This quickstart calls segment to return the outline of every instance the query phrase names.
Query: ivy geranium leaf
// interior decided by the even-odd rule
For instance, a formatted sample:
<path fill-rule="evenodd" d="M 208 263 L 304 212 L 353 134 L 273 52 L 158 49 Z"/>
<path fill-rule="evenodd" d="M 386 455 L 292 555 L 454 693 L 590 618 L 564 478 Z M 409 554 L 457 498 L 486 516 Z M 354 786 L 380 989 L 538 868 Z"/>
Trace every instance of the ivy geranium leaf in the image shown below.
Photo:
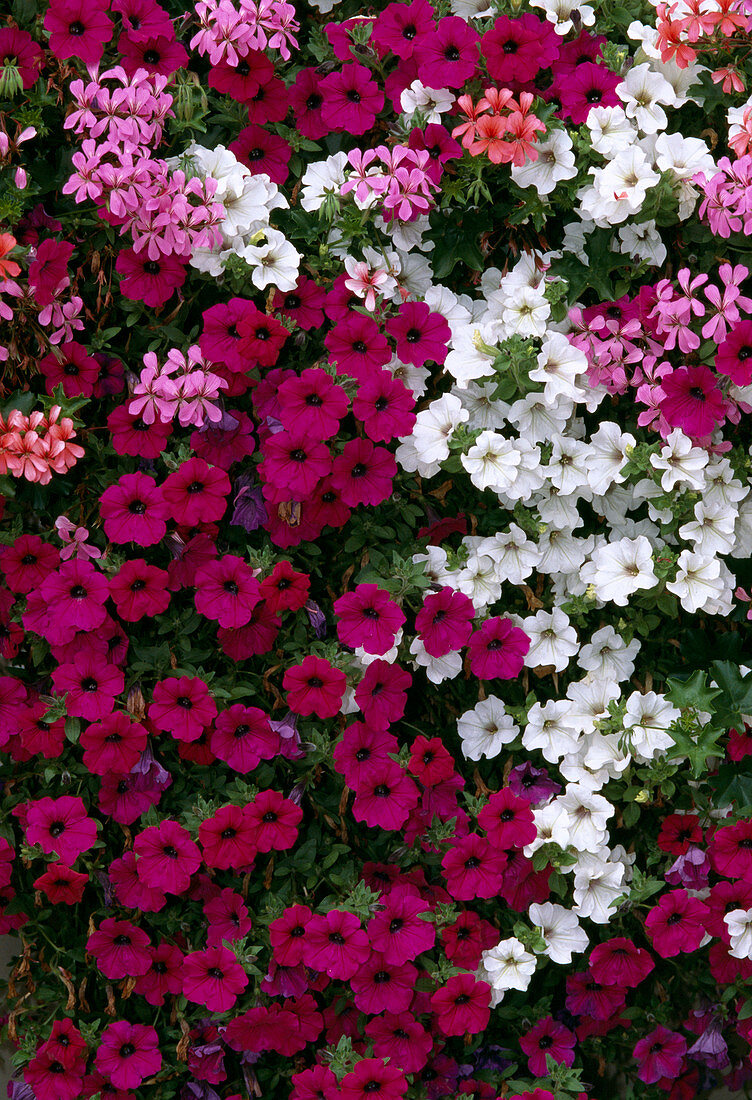
<path fill-rule="evenodd" d="M 738 765 L 734 763 L 726 763 L 719 767 L 718 774 L 708 779 L 708 784 L 713 793 L 712 800 L 714 805 L 721 806 L 733 804 L 737 813 L 747 813 L 752 810 L 752 775 L 747 771 L 740 771 Z"/>
<path fill-rule="evenodd" d="M 724 750 L 718 739 L 727 732 L 709 723 L 703 726 L 680 721 L 677 725 L 670 729 L 669 733 L 674 741 L 674 748 L 669 750 L 667 754 L 669 758 L 680 756 L 688 758 L 690 762 L 693 776 L 697 779 L 707 772 L 706 760 L 711 757 L 724 756 Z"/>
<path fill-rule="evenodd" d="M 681 709 L 691 708 L 695 710 L 710 712 L 714 711 L 713 700 L 722 693 L 720 688 L 711 688 L 707 683 L 707 672 L 698 670 L 685 680 L 672 677 L 667 680 L 668 688 L 667 696 L 673 704 Z"/>
<path fill-rule="evenodd" d="M 722 692 L 722 698 L 716 706 L 717 712 L 723 723 L 729 725 L 742 724 L 742 714 L 752 714 L 752 675 L 743 676 L 739 667 L 729 661 L 717 661 L 712 662 L 713 677 Z"/>

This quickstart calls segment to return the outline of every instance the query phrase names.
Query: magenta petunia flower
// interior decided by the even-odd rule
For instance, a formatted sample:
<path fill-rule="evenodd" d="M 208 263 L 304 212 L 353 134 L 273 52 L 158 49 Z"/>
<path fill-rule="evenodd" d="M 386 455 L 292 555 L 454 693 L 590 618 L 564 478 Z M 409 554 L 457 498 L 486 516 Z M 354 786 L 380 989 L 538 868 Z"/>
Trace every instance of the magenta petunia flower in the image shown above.
<path fill-rule="evenodd" d="M 287 703 L 293 711 L 304 716 L 315 714 L 320 718 L 332 718 L 339 712 L 346 685 L 346 678 L 344 673 L 330 664 L 326 659 L 310 655 L 305 657 L 301 664 L 293 666 L 286 671 L 283 678 L 283 686 L 287 694 Z"/>
<path fill-rule="evenodd" d="M 332 362 L 336 364 L 338 374 L 351 375 L 360 381 L 366 381 L 377 369 L 386 365 L 391 357 L 389 345 L 373 318 L 357 313 L 348 313 L 346 317 L 339 318 L 340 323 L 328 331 L 324 342 Z M 360 298 L 355 298 L 358 305 L 362 304 Z"/>
<path fill-rule="evenodd" d="M 435 30 L 435 13 L 433 7 L 425 0 L 413 0 L 409 3 L 397 2 L 389 3 L 377 17 L 374 23 L 371 38 L 382 53 L 391 53 L 402 59 L 409 59 Z"/>
<path fill-rule="evenodd" d="M 306 949 L 305 944 L 306 929 L 313 915 L 311 910 L 306 905 L 296 904 L 286 908 L 283 914 L 270 923 L 269 932 L 273 955 L 278 965 L 286 967 L 293 967 L 302 964 Z"/>
<path fill-rule="evenodd" d="M 122 56 L 122 64 L 125 71 L 131 76 L 141 68 L 147 72 L 169 76 L 185 66 L 188 60 L 188 53 L 182 45 L 175 40 L 173 28 L 168 35 L 152 35 L 148 37 L 139 36 L 135 38 L 129 32 L 120 35 L 118 42 L 118 49 Z"/>
<path fill-rule="evenodd" d="M 387 961 L 380 952 L 373 950 L 369 958 L 350 979 L 350 985 L 353 991 L 355 1005 L 361 1011 L 371 1015 L 384 1011 L 397 1012 L 406 1011 L 412 1003 L 418 971 L 408 961 L 401 964 Z"/>
<path fill-rule="evenodd" d="M 475 609 L 471 600 L 462 593 L 445 586 L 438 592 L 429 594 L 425 597 L 423 606 L 416 616 L 415 624 L 416 630 L 428 654 L 437 658 L 460 649 L 468 643 L 472 634 L 472 621 L 475 616 Z"/>
<path fill-rule="evenodd" d="M 726 419 L 726 410 L 723 396 L 718 385 L 718 379 L 708 367 L 700 365 L 692 367 L 679 367 L 661 378 L 661 388 L 664 395 L 659 404 L 660 411 L 670 426 L 679 428 L 687 435 L 694 438 L 701 438 L 709 435 Z"/>
<path fill-rule="evenodd" d="M 44 797 L 29 804 L 26 819 L 26 839 L 29 844 L 39 844 L 45 854 L 55 853 L 65 865 L 72 866 L 81 853 L 90 850 L 96 839 L 96 824 L 87 814 L 81 797 L 67 795 L 57 798 Z"/>
<path fill-rule="evenodd" d="M 46 392 L 51 395 L 55 388 L 61 383 L 66 397 L 82 396 L 89 397 L 94 393 L 94 389 L 100 373 L 100 365 L 94 357 L 88 355 L 85 347 L 73 341 L 61 345 L 40 359 L 37 365 L 39 370 L 44 377 Z"/>
<path fill-rule="evenodd" d="M 384 94 L 372 78 L 370 70 L 364 66 L 347 62 L 339 72 L 331 73 L 318 84 L 324 99 L 321 112 L 323 121 L 332 132 L 344 131 L 354 136 L 362 135 L 373 127 L 377 115 L 384 106 Z"/>
<path fill-rule="evenodd" d="M 305 275 L 299 275 L 294 290 L 283 292 L 278 290 L 275 294 L 272 304 L 273 309 L 290 320 L 294 320 L 298 326 L 306 331 L 322 327 L 324 321 L 323 306 L 326 299 L 326 292 L 312 279 Z"/>
<path fill-rule="evenodd" d="M 24 534 L 15 539 L 10 545 L 0 547 L 0 571 L 4 574 L 6 583 L 13 593 L 26 594 L 39 587 L 46 577 L 55 571 L 60 563 L 60 555 L 56 548 L 44 542 L 38 535 Z"/>
<path fill-rule="evenodd" d="M 170 677 L 156 684 L 153 693 L 153 700 L 148 709 L 149 720 L 159 729 L 170 732 L 177 740 L 189 742 L 197 740 L 201 733 L 216 717 L 217 709 L 205 682 L 198 677 Z"/>
<path fill-rule="evenodd" d="M 628 988 L 636 988 L 653 970 L 655 965 L 649 952 L 633 944 L 631 940 L 623 937 L 615 937 L 593 947 L 590 955 L 589 966 L 596 981 L 607 986 L 611 985 Z"/>
<path fill-rule="evenodd" d="M 106 14 L 108 6 L 107 0 L 51 0 L 44 19 L 44 26 L 50 35 L 49 48 L 58 59 L 65 60 L 74 57 L 80 58 L 85 64 L 95 65 L 101 58 L 105 43 L 110 41 L 113 31 L 113 24 Z"/>
<path fill-rule="evenodd" d="M 407 1093 L 408 1083 L 401 1068 L 376 1058 L 363 1058 L 342 1079 L 340 1086 L 340 1100 L 369 1100 L 369 1098 L 378 1096 L 380 1100 L 399 1100 Z"/>
<path fill-rule="evenodd" d="M 132 542 L 142 546 L 151 546 L 161 541 L 166 532 L 166 520 L 170 513 L 162 491 L 153 478 L 141 472 L 122 475 L 118 481 L 103 492 L 99 500 L 100 514 L 104 522 L 105 533 L 111 541 L 120 544 Z"/>
<path fill-rule="evenodd" d="M 516 17 L 498 16 L 491 29 L 484 34 L 481 41 L 481 52 L 486 62 L 490 77 L 500 85 L 513 88 L 518 85 L 534 79 L 542 71 L 552 66 L 559 55 L 560 40 L 551 23 L 528 13 Z"/>
<path fill-rule="evenodd" d="M 229 804 L 218 808 L 212 816 L 202 821 L 199 827 L 199 838 L 206 867 L 222 870 L 233 869 L 238 870 L 250 868 L 257 852 L 255 841 L 256 837 L 255 825 L 241 807 Z"/>
<path fill-rule="evenodd" d="M 251 569 L 241 557 L 229 554 L 208 562 L 197 570 L 195 580 L 195 603 L 197 611 L 208 618 L 218 622 L 221 627 L 230 628 L 242 627 L 249 622 L 253 609 L 260 600 L 260 586 Z"/>
<path fill-rule="evenodd" d="M 99 722 L 90 724 L 80 735 L 79 742 L 84 750 L 83 763 L 92 774 L 105 775 L 109 773 L 126 774 L 135 766 L 147 744 L 147 730 L 125 713 L 117 712 L 109 715 Z"/>
<path fill-rule="evenodd" d="M 168 894 L 183 894 L 188 888 L 191 877 L 201 864 L 201 852 L 185 828 L 175 821 L 166 818 L 158 825 L 148 827 L 136 836 L 133 847 L 137 860 L 136 867 L 138 876 L 147 886 L 156 887 Z"/>
<path fill-rule="evenodd" d="M 207 947 L 220 946 L 223 941 L 234 942 L 243 938 L 250 932 L 252 925 L 248 910 L 240 894 L 230 888 L 226 888 L 204 905 L 204 915 L 209 923 L 207 931 Z"/>
<path fill-rule="evenodd" d="M 210 735 L 210 746 L 215 756 L 234 770 L 244 774 L 254 769 L 262 759 L 273 759 L 279 751 L 279 737 L 270 727 L 268 716 L 258 708 L 235 704 L 218 715 Z"/>
<path fill-rule="evenodd" d="M 558 1063 L 570 1066 L 574 1063 L 574 1048 L 576 1044 L 576 1037 L 569 1029 L 555 1021 L 550 1015 L 538 1021 L 528 1032 L 520 1037 L 520 1046 L 528 1058 L 528 1066 L 530 1073 L 536 1076 L 544 1076 L 547 1071 L 547 1056 Z"/>
<path fill-rule="evenodd" d="M 331 456 L 325 444 L 317 441 L 302 428 L 292 432 L 282 430 L 268 437 L 262 445 L 264 458 L 258 469 L 268 486 L 282 494 L 280 500 L 304 500 L 309 497 L 320 480 L 331 472 L 332 464 Z"/>
<path fill-rule="evenodd" d="M 505 853 L 494 848 L 488 839 L 472 833 L 454 840 L 452 847 L 446 852 L 442 859 L 442 867 L 447 883 L 447 889 L 454 898 L 461 901 L 493 897 L 500 892 L 503 872 L 507 861 Z"/>
<path fill-rule="evenodd" d="M 389 651 L 395 644 L 395 636 L 405 622 L 405 616 L 398 605 L 388 593 L 374 584 L 359 584 L 353 592 L 347 593 L 335 601 L 334 610 L 338 618 L 337 633 L 341 642 L 353 648 L 362 647 L 366 653 L 381 656 Z"/>
<path fill-rule="evenodd" d="M 558 97 L 562 107 L 561 116 L 577 125 L 586 122 L 589 113 L 594 107 L 603 106 L 609 107 L 620 105 L 620 100 L 615 90 L 621 78 L 606 67 L 592 62 L 586 62 L 577 66 L 573 72 L 559 74 L 550 91 Z"/>
<path fill-rule="evenodd" d="M 684 1059 L 687 1052 L 687 1043 L 683 1036 L 659 1024 L 658 1026 L 638 1041 L 633 1049 L 633 1056 L 639 1063 L 637 1074 L 638 1078 L 647 1084 L 653 1084 L 663 1079 L 674 1079 L 680 1075 L 684 1067 Z"/>
<path fill-rule="evenodd" d="M 383 907 L 376 912 L 366 927 L 374 950 L 380 952 L 388 963 L 399 965 L 412 960 L 433 947 L 436 933 L 434 924 L 420 917 L 430 911 L 430 904 L 409 890 L 399 887 L 391 891 L 387 898 L 383 899 Z"/>
<path fill-rule="evenodd" d="M 55 617 L 67 631 L 73 630 L 92 631 L 101 626 L 106 618 L 105 603 L 110 592 L 106 577 L 87 560 L 74 559 L 62 563 L 57 571 L 48 575 L 41 584 L 40 595 L 47 606 L 54 609 Z"/>
<path fill-rule="evenodd" d="M 490 1005 L 491 987 L 486 981 L 476 981 L 473 974 L 460 974 L 452 977 L 431 996 L 431 1007 L 436 1016 L 438 1028 L 445 1035 L 449 1036 L 475 1034 L 486 1029 L 490 1016 Z"/>
<path fill-rule="evenodd" d="M 173 431 L 172 423 L 164 423 L 156 417 L 153 424 L 148 424 L 140 417 L 130 413 L 126 405 L 113 409 L 107 418 L 107 424 L 111 434 L 112 445 L 117 454 L 136 456 L 145 459 L 153 459 L 163 452 L 167 441 Z"/>
<path fill-rule="evenodd" d="M 664 958 L 672 957 L 682 952 L 691 952 L 697 949 L 705 934 L 705 922 L 707 915 L 707 908 L 699 899 L 691 897 L 685 889 L 674 889 L 662 895 L 657 905 L 652 908 L 645 919 L 646 930 L 650 936 L 655 950 Z"/>
<path fill-rule="evenodd" d="M 35 84 L 40 74 L 44 59 L 44 52 L 26 31 L 13 27 L 0 29 L 0 70 L 11 61 L 17 69 L 22 82 L 22 89 L 28 89 Z"/>
<path fill-rule="evenodd" d="M 732 329 L 724 341 L 719 345 L 715 360 L 715 368 L 718 373 L 730 378 L 735 385 L 746 386 L 752 382 L 752 320 L 740 320 Z"/>
<path fill-rule="evenodd" d="M 365 1026 L 365 1033 L 370 1039 L 373 1045 L 373 1053 L 376 1058 L 389 1059 L 390 1063 L 401 1067 L 405 1073 L 411 1074 L 419 1072 L 425 1066 L 433 1046 L 432 1037 L 410 1011 L 396 1013 L 387 1012 L 380 1016 L 372 1018 Z"/>
<path fill-rule="evenodd" d="M 404 715 L 407 700 L 406 692 L 412 681 L 412 675 L 398 665 L 381 660 L 375 660 L 369 664 L 363 677 L 355 691 L 355 701 L 363 714 L 367 723 L 379 729 L 385 729 Z"/>
<path fill-rule="evenodd" d="M 163 1005 L 167 995 L 177 996 L 182 992 L 182 970 L 184 955 L 178 946 L 162 940 L 156 947 L 149 947 L 150 965 L 147 971 L 136 978 L 134 992 L 144 997 L 147 1002 L 156 1007 Z"/>
<path fill-rule="evenodd" d="M 424 302 L 407 302 L 400 305 L 398 315 L 386 322 L 386 332 L 396 340 L 398 357 L 404 362 L 422 366 L 430 360 L 442 365 L 446 359 L 451 332 L 449 325 L 441 314 L 432 312 Z"/>
<path fill-rule="evenodd" d="M 226 509 L 227 499 L 231 491 L 231 484 L 225 471 L 211 466 L 200 458 L 190 458 L 182 463 L 180 467 L 169 474 L 162 486 L 162 493 L 171 517 L 179 524 L 191 527 L 203 523 L 210 523 L 221 519 Z"/>
<path fill-rule="evenodd" d="M 517 796 L 506 786 L 500 791 L 492 793 L 487 803 L 479 813 L 477 818 L 479 826 L 486 831 L 488 837 L 492 844 L 503 851 L 512 848 L 522 848 L 536 839 L 537 832 L 530 804 L 525 800 Z"/>
<path fill-rule="evenodd" d="M 159 260 L 149 259 L 146 248 L 138 254 L 132 249 L 120 249 L 115 265 L 116 272 L 122 276 L 120 284 L 120 292 L 128 299 L 139 301 L 152 308 L 164 305 L 178 288 L 182 287 L 186 277 L 186 263 L 172 255 L 162 255 Z"/>
<path fill-rule="evenodd" d="M 383 447 L 374 445 L 369 439 L 355 438 L 345 443 L 342 454 L 335 458 L 332 467 L 332 483 L 339 492 L 343 501 L 350 507 L 355 507 L 360 504 L 375 506 L 387 500 L 391 494 L 393 481 L 397 474 L 397 464 L 392 453 Z"/>
<path fill-rule="evenodd" d="M 359 776 L 359 784 L 356 788 L 352 811 L 355 819 L 375 828 L 396 831 L 404 826 L 411 812 L 418 805 L 419 791 L 413 779 L 393 759 L 372 762 L 365 775 Z"/>
<path fill-rule="evenodd" d="M 117 920 L 109 917 L 104 919 L 96 930 L 89 935 L 86 945 L 87 952 L 95 959 L 98 969 L 106 978 L 114 980 L 129 976 L 136 976 L 146 973 L 150 965 L 150 958 L 148 949 L 150 945 L 149 937 L 144 930 L 125 920 Z"/>
<path fill-rule="evenodd" d="M 294 83 L 287 89 L 287 95 L 295 117 L 295 126 L 302 136 L 312 140 L 318 140 L 330 132 L 331 128 L 324 118 L 324 94 L 321 88 L 321 79 L 315 68 L 303 68 L 297 73 Z"/>
<path fill-rule="evenodd" d="M 95 1063 L 100 1072 L 118 1089 L 132 1089 L 140 1087 L 144 1079 L 157 1073 L 162 1065 L 162 1056 L 158 1048 L 158 1037 L 155 1028 L 142 1024 L 133 1024 L 123 1020 L 110 1023 L 101 1034 L 95 1058 Z"/>
<path fill-rule="evenodd" d="M 393 377 L 389 370 L 379 370 L 362 382 L 353 400 L 353 415 L 362 422 L 366 435 L 374 442 L 388 442 L 396 438 L 409 435 L 416 421 L 414 394 L 397 378 Z"/>
<path fill-rule="evenodd" d="M 347 413 L 349 401 L 343 388 L 336 384 L 327 372 L 319 368 L 306 368 L 299 377 L 288 378 L 280 386 L 278 392 L 280 411 L 279 417 L 285 429 L 292 433 L 309 433 L 314 439 L 327 440 L 337 433 L 341 421 Z"/>
<path fill-rule="evenodd" d="M 305 965 L 312 969 L 326 973 L 328 977 L 348 981 L 369 958 L 371 951 L 367 935 L 363 930 L 357 917 L 349 912 L 333 909 L 323 915 L 313 915 L 305 927 L 303 958 Z"/>
<path fill-rule="evenodd" d="M 429 88 L 461 88 L 475 75 L 478 64 L 478 48 L 480 37 L 472 24 L 458 16 L 444 16 L 440 20 L 437 28 L 422 36 L 414 51 L 414 57 L 418 64 L 422 82 Z"/>
<path fill-rule="evenodd" d="M 374 765 L 389 762 L 389 754 L 396 754 L 399 750 L 397 739 L 385 730 L 372 728 L 365 722 L 354 722 L 343 730 L 342 738 L 333 750 L 333 761 L 336 770 L 343 775 L 348 786 L 354 790 L 367 782 Z"/>
<path fill-rule="evenodd" d="M 24 1067 L 23 1074 L 25 1085 L 32 1089 L 34 1100 L 74 1100 L 82 1094 L 85 1063 L 77 1060 L 62 1061 L 55 1052 L 41 1050 Z"/>
<path fill-rule="evenodd" d="M 253 124 L 242 129 L 236 138 L 228 147 L 235 155 L 237 159 L 249 169 L 252 174 L 263 173 L 279 186 L 285 183 L 289 174 L 288 164 L 293 152 L 292 146 L 283 138 L 266 130 L 261 126 Z"/>
<path fill-rule="evenodd" d="M 240 103 L 249 104 L 257 94 L 260 88 L 273 74 L 273 64 L 261 51 L 251 49 L 246 56 L 238 58 L 237 65 L 230 65 L 225 57 L 212 66 L 208 76 L 208 85 L 221 93 L 227 94 Z"/>
<path fill-rule="evenodd" d="M 183 994 L 187 1000 L 205 1007 L 211 1012 L 224 1012 L 232 1008 L 240 994 L 247 987 L 249 978 L 231 950 L 221 945 L 193 952 L 185 956 L 183 967 Z"/>
<path fill-rule="evenodd" d="M 259 852 L 280 851 L 293 847 L 298 837 L 298 826 L 304 815 L 301 807 L 274 790 L 262 790 L 244 808 L 246 820 L 250 826 L 254 845 Z"/>
<path fill-rule="evenodd" d="M 111 861 L 108 874 L 117 902 L 125 908 L 137 909 L 141 912 L 158 912 L 167 904 L 167 895 L 157 887 L 149 887 L 138 878 L 135 853 L 131 850 L 124 853 L 122 857 Z"/>
<path fill-rule="evenodd" d="M 530 640 L 522 630 L 512 624 L 511 620 L 497 616 L 486 620 L 470 639 L 469 646 L 469 660 L 471 671 L 481 679 L 513 679 L 521 672 L 524 662 L 524 658 L 530 647 Z"/>
<path fill-rule="evenodd" d="M 144 559 L 137 558 L 126 561 L 116 575 L 110 578 L 110 593 L 120 618 L 127 622 L 135 622 L 146 617 L 153 618 L 165 611 L 170 603 L 169 577 L 166 571 L 147 563 Z"/>

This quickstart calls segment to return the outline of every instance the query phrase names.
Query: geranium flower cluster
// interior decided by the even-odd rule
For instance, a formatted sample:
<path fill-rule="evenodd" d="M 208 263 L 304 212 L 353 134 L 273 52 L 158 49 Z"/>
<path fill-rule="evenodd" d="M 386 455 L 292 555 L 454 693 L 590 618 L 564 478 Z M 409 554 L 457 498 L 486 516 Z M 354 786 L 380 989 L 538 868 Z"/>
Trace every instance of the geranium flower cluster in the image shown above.
<path fill-rule="evenodd" d="M 4 1034 L 14 1046 L 11 1100 L 237 1099 L 265 1095 L 301 1100 L 584 1100 L 618 1094 L 688 1100 L 752 1082 L 752 675 L 746 636 L 752 580 L 752 295 L 748 294 L 750 14 L 741 2 L 656 6 L 653 17 L 557 0 L 490 6 L 479 0 L 380 0 L 366 12 L 352 0 L 198 0 L 188 11 L 168 0 L 52 0 L 39 12 L 17 4 L 0 33 L 0 316 L 5 328 L 0 407 L 0 934 L 15 937 Z"/>

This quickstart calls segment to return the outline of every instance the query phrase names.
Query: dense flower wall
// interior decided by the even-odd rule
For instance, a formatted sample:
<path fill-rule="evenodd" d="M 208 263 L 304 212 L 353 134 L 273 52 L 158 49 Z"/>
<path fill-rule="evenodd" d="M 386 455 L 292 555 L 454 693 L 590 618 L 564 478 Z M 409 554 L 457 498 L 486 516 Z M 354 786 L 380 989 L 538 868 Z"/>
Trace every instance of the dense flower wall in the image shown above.
<path fill-rule="evenodd" d="M 0 931 L 15 938 L 3 1031 L 15 1048 L 12 1100 L 372 1100 L 605 1100 L 617 1096 L 692 1100 L 721 1085 L 741 1095 L 752 1079 L 752 566 L 752 96 L 752 1 L 727 0 L 574 4 L 574 0 L 315 0 L 199 0 L 187 10 L 169 0 L 12 0 L 0 29 Z"/>

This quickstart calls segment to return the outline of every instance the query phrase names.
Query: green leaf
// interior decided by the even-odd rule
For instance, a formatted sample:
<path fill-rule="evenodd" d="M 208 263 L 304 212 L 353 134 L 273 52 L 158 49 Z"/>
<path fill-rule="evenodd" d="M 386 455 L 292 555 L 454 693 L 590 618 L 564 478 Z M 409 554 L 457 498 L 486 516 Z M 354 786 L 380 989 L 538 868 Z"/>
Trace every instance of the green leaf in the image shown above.
<path fill-rule="evenodd" d="M 710 688 L 707 683 L 708 676 L 706 672 L 698 670 L 686 679 L 671 677 L 667 680 L 668 690 L 667 695 L 671 702 L 681 709 L 690 708 L 700 711 L 714 711 L 713 700 L 721 694 L 721 688 Z"/>
<path fill-rule="evenodd" d="M 722 693 L 721 705 L 716 707 L 717 713 L 723 724 L 730 726 L 735 725 L 742 726 L 742 714 L 752 714 L 752 675 L 743 676 L 738 666 L 729 661 L 716 660 L 712 662 L 713 677 Z"/>
<path fill-rule="evenodd" d="M 708 785 L 713 793 L 712 798 L 714 806 L 724 806 L 730 804 L 734 804 L 736 812 L 740 815 L 752 810 L 752 775 L 748 772 L 739 770 L 739 766 L 735 763 L 726 763 L 721 766 L 716 774 L 708 779 Z"/>
<path fill-rule="evenodd" d="M 680 756 L 686 756 L 690 762 L 693 776 L 698 778 L 705 774 L 707 770 L 706 761 L 711 757 L 720 757 L 724 756 L 724 750 L 718 739 L 726 734 L 724 730 L 709 723 L 703 727 L 697 726 L 688 727 L 679 725 L 669 730 L 669 734 L 674 741 L 674 748 L 669 750 L 667 754 L 669 758 Z"/>

